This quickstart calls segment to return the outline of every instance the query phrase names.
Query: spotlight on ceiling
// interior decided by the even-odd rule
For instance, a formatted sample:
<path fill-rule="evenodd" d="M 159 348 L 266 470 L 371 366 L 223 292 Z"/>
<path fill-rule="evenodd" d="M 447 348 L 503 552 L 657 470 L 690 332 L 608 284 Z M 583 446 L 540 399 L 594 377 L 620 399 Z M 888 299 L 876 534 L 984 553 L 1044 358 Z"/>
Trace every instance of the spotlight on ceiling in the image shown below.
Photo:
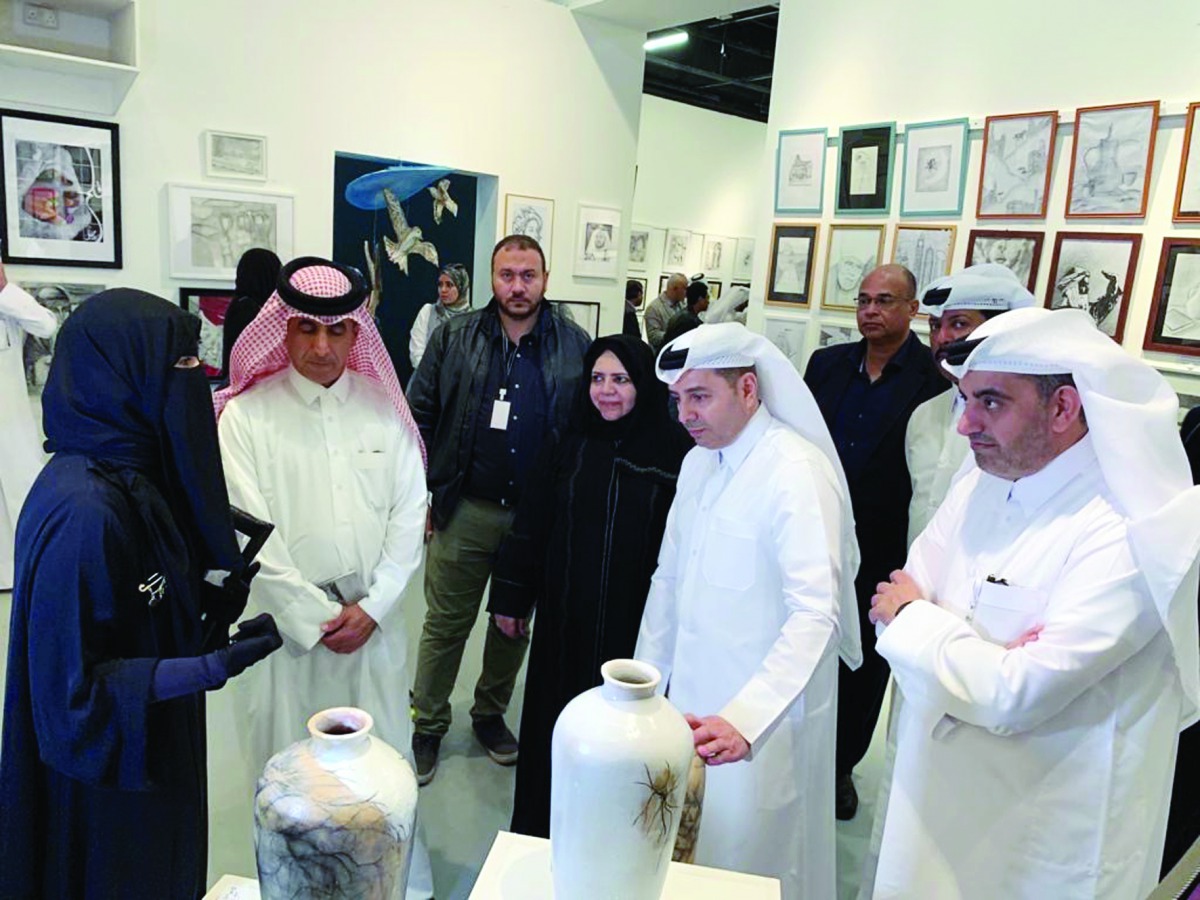
<path fill-rule="evenodd" d="M 650 52 L 682 45 L 688 42 L 688 32 L 681 30 L 658 35 L 645 41 L 643 49 Z"/>

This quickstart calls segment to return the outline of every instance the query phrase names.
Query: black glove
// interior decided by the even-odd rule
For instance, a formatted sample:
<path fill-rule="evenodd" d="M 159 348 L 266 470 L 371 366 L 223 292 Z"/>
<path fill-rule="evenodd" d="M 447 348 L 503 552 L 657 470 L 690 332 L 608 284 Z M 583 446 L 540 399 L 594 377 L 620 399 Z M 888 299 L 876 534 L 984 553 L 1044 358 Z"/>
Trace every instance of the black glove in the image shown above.
<path fill-rule="evenodd" d="M 203 582 L 205 618 L 205 649 L 217 650 L 227 646 L 229 629 L 242 615 L 247 604 L 251 581 L 261 568 L 260 563 L 254 562 L 243 570 L 229 574 L 220 587 Z"/>
<path fill-rule="evenodd" d="M 237 631 L 231 636 L 229 646 L 215 652 L 224 664 L 227 677 L 234 677 L 282 646 L 283 642 L 273 618 L 269 613 L 262 613 L 254 618 L 239 624 Z"/>

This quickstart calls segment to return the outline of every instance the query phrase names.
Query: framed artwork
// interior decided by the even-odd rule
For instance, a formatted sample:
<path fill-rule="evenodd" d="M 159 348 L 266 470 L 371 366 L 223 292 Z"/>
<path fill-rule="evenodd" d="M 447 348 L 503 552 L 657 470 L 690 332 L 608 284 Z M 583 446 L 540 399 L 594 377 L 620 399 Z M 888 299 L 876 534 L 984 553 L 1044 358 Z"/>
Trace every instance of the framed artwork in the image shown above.
<path fill-rule="evenodd" d="M 752 276 L 755 247 L 755 240 L 751 238 L 737 238 L 732 277 L 738 279 L 749 280 Z"/>
<path fill-rule="evenodd" d="M 701 268 L 705 276 L 725 273 L 732 265 L 737 242 L 735 238 L 706 235 L 704 238 Z"/>
<path fill-rule="evenodd" d="M 267 177 L 267 138 L 263 136 L 230 133 L 210 130 L 205 132 L 205 170 L 208 177 L 265 181 Z"/>
<path fill-rule="evenodd" d="M 718 280 L 707 280 L 706 278 L 705 282 L 709 289 L 709 298 L 710 302 L 714 301 L 720 297 L 722 292 L 722 282 Z"/>
<path fill-rule="evenodd" d="M 551 268 L 553 230 L 555 200 L 545 198 L 513 194 L 505 194 L 505 235 L 521 234 L 532 238 L 541 246 L 547 262 L 547 267 Z"/>
<path fill-rule="evenodd" d="M 1045 303 L 1051 309 L 1066 307 L 1083 309 L 1091 315 L 1098 328 L 1119 343 L 1122 338 L 1142 236 L 1134 233 L 1062 232 L 1056 236 Z"/>
<path fill-rule="evenodd" d="M 0 110 L 0 259 L 7 263 L 49 266 L 120 268 L 122 264 L 119 143 L 117 124 L 12 110 Z"/>
<path fill-rule="evenodd" d="M 665 273 L 660 275 L 658 283 L 658 296 L 665 292 L 669 280 L 674 273 Z"/>
<path fill-rule="evenodd" d="M 965 118 L 954 119 L 905 125 L 905 147 L 900 210 L 900 217 L 957 217 L 962 214 L 969 146 L 969 120 Z"/>
<path fill-rule="evenodd" d="M 1052 163 L 1059 115 L 1054 110 L 1030 113 L 990 116 L 985 120 L 982 168 L 977 201 L 977 217 L 981 219 L 1046 218 Z"/>
<path fill-rule="evenodd" d="M 235 281 L 237 262 L 245 251 L 254 248 L 270 249 L 284 260 L 293 258 L 293 198 L 288 195 L 253 192 L 237 192 L 172 184 L 168 186 L 168 213 L 171 277 L 210 280 Z"/>
<path fill-rule="evenodd" d="M 897 224 L 895 228 L 890 262 L 902 264 L 913 273 L 917 284 L 916 298 L 920 299 L 929 283 L 939 277 L 949 274 L 956 234 L 956 226 L 935 225 Z"/>
<path fill-rule="evenodd" d="M 581 327 L 593 340 L 599 336 L 600 310 L 601 306 L 599 302 L 566 300 L 556 300 L 552 302 L 573 321 Z"/>
<path fill-rule="evenodd" d="M 212 382 L 224 379 L 223 362 L 223 337 L 225 316 L 229 306 L 236 295 L 235 290 L 203 287 L 184 287 L 179 289 L 179 304 L 182 309 L 198 317 L 201 324 L 199 358 L 205 373 Z"/>
<path fill-rule="evenodd" d="M 1195 125 L 1200 109 L 1200 102 L 1190 104 L 1187 111 L 1184 144 L 1180 165 L 1173 215 L 1173 222 L 1200 222 L 1200 139 L 1193 140 L 1196 133 Z"/>
<path fill-rule="evenodd" d="M 60 329 L 68 317 L 86 300 L 105 289 L 104 285 L 57 282 L 36 282 L 22 281 L 21 285 L 39 304 L 54 314 Z M 32 396 L 40 396 L 45 386 L 53 355 L 56 339 L 54 335 L 44 339 L 26 333 L 22 352 L 24 373 L 28 394 Z"/>
<path fill-rule="evenodd" d="M 618 267 L 621 213 L 619 209 L 580 204 L 574 252 L 574 276 L 613 279 L 618 278 Z"/>
<path fill-rule="evenodd" d="M 1147 350 L 1200 356 L 1200 238 L 1164 238 L 1146 335 L 1143 346 Z"/>
<path fill-rule="evenodd" d="M 818 348 L 826 347 L 841 344 L 858 342 L 862 337 L 855 323 L 827 320 L 819 320 Z"/>
<path fill-rule="evenodd" d="M 1104 217 L 1145 217 L 1159 110 L 1159 100 L 1144 103 L 1081 108 L 1076 111 L 1074 141 L 1065 216 L 1069 218 Z"/>
<path fill-rule="evenodd" d="M 663 268 L 678 271 L 686 268 L 690 251 L 693 236 L 690 231 L 674 229 L 667 229 L 664 247 Z"/>
<path fill-rule="evenodd" d="M 885 230 L 885 225 L 843 225 L 835 224 L 831 226 L 821 300 L 822 308 L 852 311 L 856 310 L 856 301 L 862 280 L 878 263 L 882 255 Z"/>
<path fill-rule="evenodd" d="M 1029 291 L 1034 291 L 1045 233 L 1032 231 L 1014 231 L 973 229 L 969 234 L 965 264 L 969 266 L 987 263 L 1001 264 L 1015 273 Z"/>
<path fill-rule="evenodd" d="M 790 318 L 767 316 L 764 320 L 764 336 L 782 352 L 799 372 L 803 373 L 807 360 L 806 349 L 808 322 L 807 318 Z"/>
<path fill-rule="evenodd" d="M 631 277 L 627 280 L 635 282 L 641 287 L 641 301 L 635 305 L 635 309 L 640 310 L 644 309 L 646 304 L 650 298 L 647 297 L 648 289 L 648 279 L 644 277 Z"/>
<path fill-rule="evenodd" d="M 891 175 L 895 141 L 895 122 L 841 128 L 839 139 L 838 178 L 835 210 L 838 215 L 887 215 L 890 208 Z"/>
<path fill-rule="evenodd" d="M 823 206 L 823 189 L 827 139 L 828 135 L 827 128 L 784 131 L 779 132 L 776 157 L 775 215 L 802 214 L 821 214 Z"/>
<path fill-rule="evenodd" d="M 647 267 L 647 259 L 649 247 L 650 231 L 647 227 L 635 225 L 630 229 L 628 262 L 628 266 L 630 270 L 645 271 Z"/>
<path fill-rule="evenodd" d="M 732 289 L 743 288 L 749 291 L 751 286 L 750 281 L 730 281 L 730 288 Z"/>
<path fill-rule="evenodd" d="M 819 224 L 777 223 L 773 226 L 770 266 L 766 296 L 766 304 L 790 307 L 809 307 L 811 299 L 811 287 Z"/>

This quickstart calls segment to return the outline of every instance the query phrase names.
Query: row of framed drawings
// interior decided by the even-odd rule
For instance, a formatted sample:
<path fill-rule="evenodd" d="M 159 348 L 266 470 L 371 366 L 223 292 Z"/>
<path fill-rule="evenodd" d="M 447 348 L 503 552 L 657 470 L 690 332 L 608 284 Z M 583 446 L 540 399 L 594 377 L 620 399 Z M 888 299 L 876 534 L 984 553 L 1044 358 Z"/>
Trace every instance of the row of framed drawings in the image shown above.
<path fill-rule="evenodd" d="M 1056 234 L 1044 301 L 1048 308 L 1071 307 L 1087 310 L 1101 330 L 1121 343 L 1142 242 L 1142 234 L 1126 232 L 1060 232 Z M 1144 349 L 1200 356 L 1200 238 L 1164 238 Z M 882 262 L 886 225 L 829 225 L 829 247 L 826 253 L 820 305 L 824 309 L 853 311 L 863 275 Z M 773 230 L 765 305 L 806 309 L 811 306 L 820 223 L 777 223 Z M 918 298 L 931 281 L 950 272 L 957 229 L 954 225 L 897 224 L 894 228 L 889 262 L 904 264 L 916 277 Z M 974 229 L 969 233 L 965 264 L 998 263 L 1011 270 L 1034 292 L 1046 233 Z"/>
<path fill-rule="evenodd" d="M 1146 212 L 1160 108 L 1156 101 L 1080 108 L 1076 109 L 1065 218 L 1144 217 Z M 981 174 L 976 195 L 976 216 L 981 219 L 1046 218 L 1059 116 L 1055 111 L 988 116 L 984 124 Z M 970 122 L 968 118 L 905 124 L 900 207 L 900 217 L 954 217 L 962 215 L 969 157 Z M 890 210 L 897 123 L 887 122 L 843 127 L 839 130 L 835 210 L 838 215 L 886 215 Z M 775 180 L 775 215 L 819 214 L 823 211 L 827 128 L 784 130 L 778 134 Z M 1200 103 L 1191 103 L 1187 111 L 1184 145 L 1178 173 L 1173 218 L 1175 222 L 1200 222 L 1200 139 L 1193 140 Z"/>
<path fill-rule="evenodd" d="M 657 293 L 652 295 L 649 290 L 649 282 L 647 278 L 631 275 L 628 280 L 638 284 L 641 288 L 641 301 L 635 305 L 635 309 L 642 310 L 656 295 L 664 293 L 668 280 L 672 277 L 670 273 L 664 273 L 659 276 L 657 287 Z M 715 279 L 703 278 L 709 289 L 709 301 L 714 301 L 721 296 L 724 288 L 724 282 Z M 741 288 L 750 289 L 750 281 L 730 281 L 729 285 L 730 289 Z"/>
<path fill-rule="evenodd" d="M 572 272 L 577 277 L 616 279 L 619 274 L 619 244 L 621 229 L 621 210 L 613 208 L 580 203 L 578 209 L 576 236 L 572 252 Z M 553 269 L 552 259 L 555 204 L 553 199 L 527 195 L 505 194 L 504 233 L 525 235 L 536 240 L 542 248 L 549 268 Z"/>

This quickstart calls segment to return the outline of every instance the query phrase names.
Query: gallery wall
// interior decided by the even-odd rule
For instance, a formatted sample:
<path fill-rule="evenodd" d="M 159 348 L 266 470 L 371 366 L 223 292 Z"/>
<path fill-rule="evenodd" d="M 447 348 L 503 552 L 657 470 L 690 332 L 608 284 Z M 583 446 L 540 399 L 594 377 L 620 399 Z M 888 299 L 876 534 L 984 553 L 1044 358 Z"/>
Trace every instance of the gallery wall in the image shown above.
<path fill-rule="evenodd" d="M 951 270 L 962 268 L 971 228 L 1047 231 L 1035 294 L 1041 303 L 1045 296 L 1055 232 L 1140 232 L 1143 238 L 1122 345 L 1140 356 L 1163 236 L 1200 238 L 1200 226 L 1171 223 L 1187 102 L 1200 100 L 1200 16 L 1189 0 L 1167 0 L 1130 9 L 1129 4 L 1100 0 L 1083 5 L 1014 0 L 996 14 L 970 15 L 960 5 L 909 0 L 869 0 L 849 6 L 782 0 L 770 117 L 756 194 L 763 209 L 773 210 L 775 149 L 779 130 L 828 127 L 823 213 L 818 216 L 774 216 L 774 220 L 821 223 L 812 293 L 819 298 L 830 223 L 888 223 L 883 259 L 889 258 L 898 214 L 904 141 L 898 140 L 889 217 L 839 217 L 833 213 L 837 160 L 836 137 L 839 126 L 891 121 L 899 124 L 964 117 L 973 120 L 963 216 L 928 221 L 958 225 Z M 1065 221 L 1064 216 L 1076 107 L 1162 100 L 1146 217 Z M 1060 110 L 1047 218 L 1007 221 L 975 220 L 975 193 L 979 183 L 983 120 L 987 115 Z M 817 344 L 821 321 L 853 326 L 853 314 L 766 308 L 763 302 L 773 216 L 760 217 L 750 325 L 762 329 L 764 316 L 790 319 L 807 333 L 807 352 Z M 1178 388 L 1195 394 L 1200 358 L 1144 353 Z"/>
<path fill-rule="evenodd" d="M 184 281 L 170 278 L 168 265 L 166 183 L 285 193 L 295 197 L 295 254 L 329 255 L 331 245 L 333 160 L 337 150 L 426 162 L 498 177 L 497 229 L 505 192 L 534 194 L 556 200 L 551 296 L 602 302 L 602 330 L 617 330 L 621 320 L 623 281 L 572 278 L 571 254 L 579 202 L 629 209 L 632 199 L 643 63 L 642 34 L 583 17 L 543 0 L 446 0 L 437 4 L 373 0 L 351 5 L 314 3 L 162 0 L 141 6 L 141 72 L 115 118 L 120 125 L 124 269 L 114 270 L 10 266 L 13 279 L 132 285 L 174 298 Z M 264 135 L 268 138 L 269 179 L 265 184 L 204 179 L 201 135 L 208 129 Z M 486 276 L 475 300 L 486 299 Z"/>

